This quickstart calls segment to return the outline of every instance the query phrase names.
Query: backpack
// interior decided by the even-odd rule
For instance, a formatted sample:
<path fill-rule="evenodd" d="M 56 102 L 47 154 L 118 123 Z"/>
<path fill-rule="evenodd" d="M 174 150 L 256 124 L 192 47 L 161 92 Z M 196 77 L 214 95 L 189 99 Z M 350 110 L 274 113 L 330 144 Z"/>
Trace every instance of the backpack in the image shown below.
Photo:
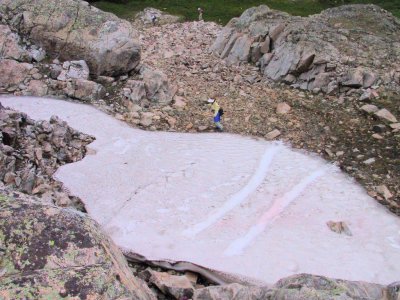
<path fill-rule="evenodd" d="M 222 108 L 220 108 L 218 112 L 220 116 L 223 116 L 224 112 Z"/>

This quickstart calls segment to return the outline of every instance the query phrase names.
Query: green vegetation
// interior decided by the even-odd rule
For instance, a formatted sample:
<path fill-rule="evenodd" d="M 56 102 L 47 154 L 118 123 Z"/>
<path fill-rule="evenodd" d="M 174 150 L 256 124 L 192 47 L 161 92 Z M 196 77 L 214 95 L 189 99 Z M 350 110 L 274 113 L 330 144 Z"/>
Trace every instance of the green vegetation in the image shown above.
<path fill-rule="evenodd" d="M 198 16 L 197 8 L 201 7 L 205 10 L 204 17 L 205 21 L 214 21 L 225 25 L 232 17 L 240 16 L 243 11 L 250 7 L 265 4 L 271 8 L 287 12 L 294 15 L 306 16 L 317 13 L 324 9 L 337 5 L 355 3 L 374 3 L 390 11 L 395 15 L 400 18 L 400 0 L 249 0 L 245 1 L 239 0 L 200 0 L 196 1 L 192 0 L 120 0 L 98 1 L 91 3 L 102 10 L 111 12 L 123 18 L 132 19 L 137 12 L 147 7 L 154 7 L 164 11 L 170 14 L 181 16 L 186 20 L 196 20 Z"/>

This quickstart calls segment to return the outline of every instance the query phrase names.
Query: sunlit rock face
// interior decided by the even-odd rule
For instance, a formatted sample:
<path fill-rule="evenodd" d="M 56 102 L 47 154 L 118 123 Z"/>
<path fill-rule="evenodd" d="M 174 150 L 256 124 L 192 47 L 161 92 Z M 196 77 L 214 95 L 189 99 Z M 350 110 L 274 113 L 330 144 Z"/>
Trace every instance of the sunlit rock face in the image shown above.
<path fill-rule="evenodd" d="M 400 273 L 400 265 L 393 263 L 400 260 L 400 220 L 367 195 L 363 189 L 334 166 L 311 154 L 294 150 L 286 145 L 227 134 L 187 134 L 140 131 L 132 128 L 89 106 L 49 99 L 9 97 L 1 99 L 2 104 L 25 112 L 35 119 L 48 119 L 53 115 L 57 115 L 75 129 L 96 137 L 87 156 L 82 161 L 61 167 L 55 176 L 72 192 L 83 200 L 89 213 L 127 254 L 138 253 L 151 260 L 186 261 L 258 282 L 272 283 L 285 276 L 300 273 L 307 273 L 345 279 L 387 284 L 397 280 Z"/>
<path fill-rule="evenodd" d="M 129 72 L 140 63 L 140 46 L 137 40 L 138 36 L 137 32 L 128 21 L 122 20 L 112 14 L 104 12 L 90 5 L 86 2 L 77 0 L 32 0 L 3 0 L 0 4 L 0 12 L 5 17 L 5 22 L 9 24 L 20 33 L 45 49 L 50 56 L 59 58 L 63 60 L 85 60 L 88 64 L 93 75 L 118 75 Z"/>
<path fill-rule="evenodd" d="M 252 62 L 258 65 L 262 74 L 267 78 L 276 81 L 282 82 L 301 89 L 332 94 L 347 92 L 351 89 L 368 88 L 383 85 L 398 90 L 400 82 L 397 75 L 399 67 L 400 41 L 398 33 L 400 26 L 399 20 L 390 13 L 375 5 L 346 5 L 325 10 L 318 14 L 307 17 L 292 16 L 284 12 L 273 10 L 264 5 L 247 9 L 239 18 L 233 18 L 221 32 L 209 50 L 230 64 L 238 64 L 248 62 Z"/>

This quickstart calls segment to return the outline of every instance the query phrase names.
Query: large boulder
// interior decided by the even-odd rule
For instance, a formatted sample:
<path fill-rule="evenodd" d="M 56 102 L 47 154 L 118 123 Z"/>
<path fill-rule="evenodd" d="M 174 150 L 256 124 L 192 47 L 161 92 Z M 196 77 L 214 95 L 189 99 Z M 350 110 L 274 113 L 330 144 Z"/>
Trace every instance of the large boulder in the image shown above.
<path fill-rule="evenodd" d="M 68 82 L 64 91 L 67 96 L 87 102 L 92 102 L 92 101 L 101 99 L 106 93 L 105 88 L 100 84 L 93 81 L 82 79 L 75 79 Z"/>
<path fill-rule="evenodd" d="M 144 26 L 153 25 L 152 17 L 155 16 L 156 18 L 156 24 L 161 25 L 174 23 L 178 23 L 181 18 L 178 16 L 171 15 L 159 10 L 154 8 L 148 7 L 143 10 L 135 15 L 134 24 L 136 26 L 141 27 L 139 26 Z"/>
<path fill-rule="evenodd" d="M 88 64 L 93 75 L 117 75 L 131 71 L 137 66 L 140 60 L 140 46 L 137 41 L 138 35 L 129 22 L 119 19 L 115 15 L 104 12 L 90 5 L 86 2 L 79 0 L 2 0 L 0 4 L 0 11 L 6 19 L 17 30 L 42 47 L 52 56 L 65 60 L 85 60 Z"/>
<path fill-rule="evenodd" d="M 59 299 L 63 298 L 74 299 L 155 299 L 152 293 L 141 280 L 133 276 L 121 252 L 101 230 L 96 222 L 91 220 L 88 216 L 70 209 L 64 209 L 49 205 L 44 205 L 34 200 L 19 198 L 19 193 L 12 193 L 12 198 L 0 189 L 0 299 Z"/>
<path fill-rule="evenodd" d="M 210 49 L 211 52 L 230 63 L 252 62 L 258 64 L 264 76 L 272 80 L 284 82 L 300 88 L 331 93 L 339 91 L 346 91 L 352 88 L 367 88 L 372 86 L 389 74 L 396 74 L 391 68 L 400 64 L 400 21 L 386 11 L 374 5 L 350 5 L 328 9 L 318 14 L 306 18 L 294 16 L 270 9 L 264 5 L 246 10 L 239 18 L 233 18 L 217 37 Z"/>
<path fill-rule="evenodd" d="M 37 80 L 31 80 L 29 83 L 27 89 L 22 93 L 25 95 L 33 96 L 42 97 L 48 94 L 48 86 L 43 81 Z"/>
<path fill-rule="evenodd" d="M 26 60 L 29 56 L 24 46 L 21 45 L 21 40 L 18 34 L 12 32 L 9 26 L 0 24 L 0 59 L 12 59 L 20 61 Z"/>
<path fill-rule="evenodd" d="M 0 59 L 0 88 L 7 88 L 18 85 L 24 82 L 25 78 L 29 77 L 29 72 L 33 67 L 33 65 L 26 63 L 21 63 L 17 61 L 8 59 Z"/>
<path fill-rule="evenodd" d="M 196 300 L 243 300 L 272 299 L 268 296 L 272 293 L 267 287 L 263 288 L 254 286 L 254 287 L 245 286 L 237 283 L 225 285 L 219 286 L 215 286 L 199 289 L 195 291 L 193 299 Z"/>
<path fill-rule="evenodd" d="M 335 299 L 339 300 L 363 299 L 367 300 L 380 299 L 385 299 L 386 291 L 386 287 L 378 284 L 362 282 L 348 281 L 307 274 L 298 274 L 279 280 L 273 287 L 274 292 L 273 299 L 288 299 L 289 294 L 291 299 Z"/>
<path fill-rule="evenodd" d="M 306 299 L 311 300 L 327 299 L 338 300 L 345 300 L 358 299 L 371 300 L 382 299 L 395 300 L 398 294 L 398 283 L 394 283 L 388 287 L 376 284 L 361 282 L 348 281 L 307 274 L 299 274 L 279 280 L 276 284 L 271 287 L 244 286 L 239 284 L 234 284 L 210 287 L 196 290 L 193 299 L 198 300 L 259 300 L 266 299 L 283 300 L 287 299 L 294 300 L 302 300 Z M 388 293 L 391 296 L 387 297 Z"/>
<path fill-rule="evenodd" d="M 248 61 L 250 56 L 250 52 L 253 41 L 249 36 L 245 35 L 238 37 L 233 45 L 227 58 L 227 62 L 230 64 L 236 64 L 240 62 L 246 62 Z"/>
<path fill-rule="evenodd" d="M 146 93 L 146 98 L 152 102 L 152 103 L 164 105 L 169 104 L 172 100 L 174 96 L 176 91 L 175 87 L 173 87 L 169 81 L 167 76 L 162 72 L 158 70 L 154 70 L 149 68 L 146 68 L 142 71 L 143 81 Z"/>

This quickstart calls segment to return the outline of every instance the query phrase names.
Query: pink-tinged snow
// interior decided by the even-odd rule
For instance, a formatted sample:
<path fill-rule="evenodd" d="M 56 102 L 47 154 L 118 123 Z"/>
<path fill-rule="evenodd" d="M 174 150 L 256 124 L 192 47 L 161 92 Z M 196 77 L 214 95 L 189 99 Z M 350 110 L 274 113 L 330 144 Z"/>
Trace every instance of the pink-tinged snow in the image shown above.
<path fill-rule="evenodd" d="M 82 161 L 61 167 L 56 175 L 72 193 L 84 200 L 89 214 L 103 226 L 121 248 L 143 255 L 151 260 L 163 260 L 188 261 L 213 269 L 249 277 L 271 284 L 280 278 L 297 273 L 309 273 L 351 280 L 358 280 L 386 284 L 400 279 L 400 219 L 370 198 L 362 188 L 336 168 L 318 157 L 297 151 L 280 143 L 270 142 L 228 134 L 195 134 L 147 132 L 132 128 L 90 106 L 49 99 L 9 97 L 0 99 L 3 104 L 27 113 L 34 119 L 47 119 L 56 114 L 76 129 L 95 136 L 96 140 L 89 147 L 97 152 L 85 157 Z M 330 220 L 347 222 L 353 236 L 333 233 L 326 224 Z"/>

